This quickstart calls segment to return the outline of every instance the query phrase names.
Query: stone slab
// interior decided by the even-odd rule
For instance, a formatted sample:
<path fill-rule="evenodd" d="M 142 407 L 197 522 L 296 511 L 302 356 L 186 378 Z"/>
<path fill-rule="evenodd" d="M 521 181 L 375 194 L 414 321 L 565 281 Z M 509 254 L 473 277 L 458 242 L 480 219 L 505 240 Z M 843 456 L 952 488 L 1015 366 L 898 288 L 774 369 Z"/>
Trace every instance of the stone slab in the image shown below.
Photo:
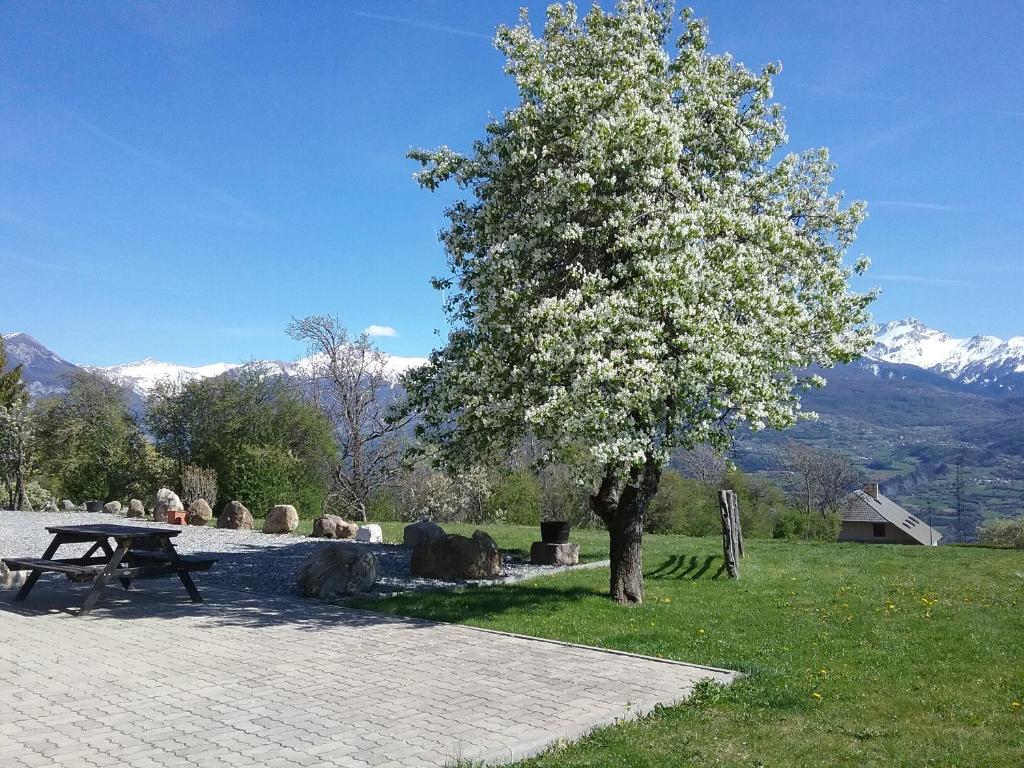
<path fill-rule="evenodd" d="M 573 566 L 578 564 L 580 548 L 577 543 L 547 543 L 538 541 L 531 544 L 530 563 L 538 565 Z"/>

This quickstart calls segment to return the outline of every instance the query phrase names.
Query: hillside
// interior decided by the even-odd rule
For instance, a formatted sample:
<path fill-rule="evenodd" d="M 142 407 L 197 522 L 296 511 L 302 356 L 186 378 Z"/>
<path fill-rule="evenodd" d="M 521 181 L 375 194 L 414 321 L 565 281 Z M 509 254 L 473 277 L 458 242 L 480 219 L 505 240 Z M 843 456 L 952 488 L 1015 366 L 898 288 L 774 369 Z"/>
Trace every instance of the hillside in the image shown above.
<path fill-rule="evenodd" d="M 801 439 L 851 454 L 867 475 L 882 482 L 885 493 L 923 515 L 931 504 L 936 527 L 952 538 L 954 527 L 956 461 L 963 459 L 965 529 L 970 533 L 983 518 L 1024 514 L 1024 336 L 1004 341 L 986 336 L 963 340 L 928 328 L 912 318 L 881 326 L 876 345 L 863 361 L 822 372 L 829 384 L 804 396 L 805 409 L 819 413 L 818 421 L 803 423 L 784 433 L 741 434 L 733 458 L 743 469 L 785 479 L 780 454 L 786 439 Z M 184 366 L 151 359 L 103 368 L 83 368 L 64 359 L 24 332 L 4 336 L 12 361 L 25 363 L 25 377 L 34 396 L 59 395 L 64 389 L 64 377 L 81 369 L 107 376 L 125 387 L 134 408 L 142 410 L 146 394 L 161 379 L 188 379 L 219 375 L 238 367 L 237 363 Z M 401 372 L 425 362 L 424 358 L 390 357 L 389 366 L 395 381 Z M 271 361 L 266 364 L 285 375 L 295 375 L 308 361 L 290 363 Z M 391 390 L 381 396 L 394 397 Z"/>

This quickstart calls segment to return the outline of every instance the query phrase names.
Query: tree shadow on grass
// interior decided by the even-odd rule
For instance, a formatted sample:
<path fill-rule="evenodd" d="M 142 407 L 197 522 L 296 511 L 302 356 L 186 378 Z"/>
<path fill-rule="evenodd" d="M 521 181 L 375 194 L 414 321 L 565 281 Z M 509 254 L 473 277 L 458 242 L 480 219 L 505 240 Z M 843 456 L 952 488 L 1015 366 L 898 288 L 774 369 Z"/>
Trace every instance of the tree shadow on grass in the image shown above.
<path fill-rule="evenodd" d="M 697 580 L 703 578 L 717 579 L 721 577 L 727 568 L 722 555 L 693 555 L 688 558 L 686 555 L 672 555 L 652 570 L 645 573 L 645 578 L 654 579 L 668 579 L 681 580 L 686 579 Z M 712 575 L 707 575 L 714 565 L 719 560 L 719 565 Z"/>

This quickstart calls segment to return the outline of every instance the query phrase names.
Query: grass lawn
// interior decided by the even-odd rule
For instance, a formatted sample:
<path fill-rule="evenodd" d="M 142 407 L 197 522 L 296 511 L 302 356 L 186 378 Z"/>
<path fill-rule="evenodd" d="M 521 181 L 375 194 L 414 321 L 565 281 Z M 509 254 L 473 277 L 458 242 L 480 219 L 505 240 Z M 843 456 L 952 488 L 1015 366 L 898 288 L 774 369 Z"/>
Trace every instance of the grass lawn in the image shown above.
<path fill-rule="evenodd" d="M 517 765 L 539 767 L 618 766 L 1024 766 L 1024 596 L 1024 553 L 973 548 L 940 548 L 749 541 L 740 582 L 720 575 L 721 540 L 649 535 L 646 540 L 647 604 L 622 608 L 606 600 L 607 572 L 602 569 L 565 574 L 507 587 L 400 597 L 361 604 L 371 609 L 509 631 L 741 670 L 747 677 L 727 689 L 703 689 L 690 703 L 658 711 L 645 719 L 601 730 L 579 742 Z M 502 548 L 525 549 L 535 537 L 535 528 L 487 527 Z M 588 560 L 605 556 L 606 535 L 598 531 L 573 533 Z M 383 524 L 387 539 L 400 540 L 402 524 Z M 447 526 L 456 533 L 473 527 Z"/>

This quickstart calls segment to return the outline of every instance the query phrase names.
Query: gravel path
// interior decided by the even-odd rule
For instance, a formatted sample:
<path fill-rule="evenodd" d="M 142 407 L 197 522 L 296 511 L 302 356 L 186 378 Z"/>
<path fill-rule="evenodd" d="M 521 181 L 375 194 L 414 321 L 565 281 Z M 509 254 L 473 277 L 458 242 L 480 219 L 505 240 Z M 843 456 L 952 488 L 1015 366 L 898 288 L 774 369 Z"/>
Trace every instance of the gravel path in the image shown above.
<path fill-rule="evenodd" d="M 218 559 L 210 572 L 195 574 L 197 584 L 273 595 L 293 595 L 298 570 L 315 547 L 325 545 L 323 540 L 287 535 L 269 535 L 256 531 L 241 531 L 191 526 L 184 526 L 174 540 L 177 550 L 183 554 L 207 554 Z M 52 513 L 0 511 L 0 557 L 40 557 L 53 537 L 45 530 L 47 526 L 107 523 L 123 523 L 161 527 L 165 525 L 101 513 L 59 512 Z M 468 583 L 413 577 L 410 571 L 411 549 L 395 544 L 372 544 L 347 541 L 341 545 L 370 548 L 377 558 L 379 577 L 372 591 L 382 595 L 406 591 L 431 591 L 463 586 Z M 501 579 L 518 580 L 555 572 L 561 569 L 518 562 L 506 555 Z M 66 557 L 84 551 L 89 545 L 62 546 L 59 554 Z M 50 573 L 46 578 L 61 578 Z"/>

